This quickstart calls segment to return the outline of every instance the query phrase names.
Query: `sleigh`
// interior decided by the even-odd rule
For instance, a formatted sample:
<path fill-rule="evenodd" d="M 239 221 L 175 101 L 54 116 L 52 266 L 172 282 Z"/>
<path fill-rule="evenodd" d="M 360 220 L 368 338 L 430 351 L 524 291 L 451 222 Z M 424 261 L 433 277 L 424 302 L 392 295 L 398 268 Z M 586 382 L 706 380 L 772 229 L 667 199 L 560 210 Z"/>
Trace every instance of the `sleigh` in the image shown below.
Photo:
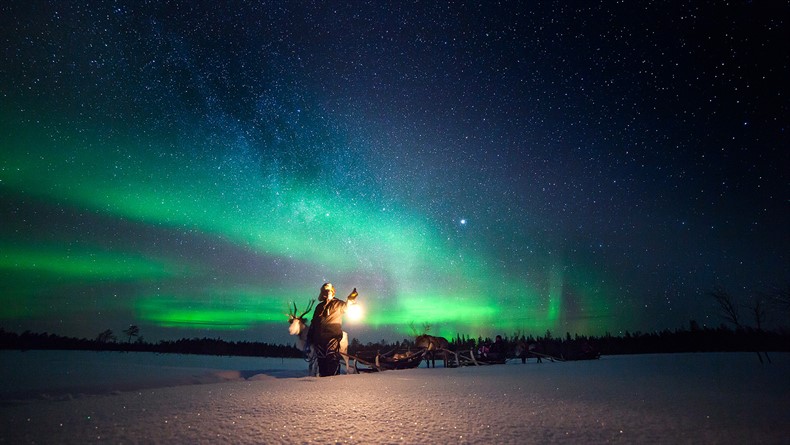
<path fill-rule="evenodd" d="M 419 366 L 428 353 L 427 349 L 421 349 L 416 351 L 398 352 L 394 350 L 386 353 L 374 353 L 362 351 L 356 355 L 348 354 L 342 354 L 348 361 L 348 373 L 379 372 L 389 370 L 411 369 Z"/>
<path fill-rule="evenodd" d="M 450 367 L 471 366 L 482 366 L 500 364 L 506 364 L 507 358 L 503 355 L 492 354 L 486 355 L 481 355 L 472 350 L 458 350 L 460 351 L 443 350 L 447 355 L 448 359 L 445 365 Z"/>
<path fill-rule="evenodd" d="M 414 351 L 399 352 L 393 351 L 385 353 L 360 352 L 355 355 L 349 354 L 342 354 L 348 361 L 348 373 L 381 372 L 381 371 L 417 368 L 424 360 L 428 362 L 437 358 L 444 361 L 444 367 L 481 366 L 506 363 L 506 358 L 480 357 L 473 351 L 453 351 L 446 349 L 430 350 L 425 348 Z"/>

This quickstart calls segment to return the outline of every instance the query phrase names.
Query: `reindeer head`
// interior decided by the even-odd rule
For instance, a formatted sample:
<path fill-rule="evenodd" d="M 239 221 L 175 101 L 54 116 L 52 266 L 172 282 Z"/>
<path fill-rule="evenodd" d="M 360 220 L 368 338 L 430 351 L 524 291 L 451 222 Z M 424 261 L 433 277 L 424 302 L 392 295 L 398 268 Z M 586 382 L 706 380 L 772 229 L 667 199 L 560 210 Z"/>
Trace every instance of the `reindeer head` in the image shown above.
<path fill-rule="evenodd" d="M 289 319 L 289 334 L 298 336 L 306 329 L 307 325 L 305 320 L 305 316 L 312 308 L 315 303 L 315 300 L 311 300 L 306 310 L 297 316 L 297 307 L 295 303 L 293 303 L 293 310 L 288 309 L 290 311 L 287 315 Z"/>

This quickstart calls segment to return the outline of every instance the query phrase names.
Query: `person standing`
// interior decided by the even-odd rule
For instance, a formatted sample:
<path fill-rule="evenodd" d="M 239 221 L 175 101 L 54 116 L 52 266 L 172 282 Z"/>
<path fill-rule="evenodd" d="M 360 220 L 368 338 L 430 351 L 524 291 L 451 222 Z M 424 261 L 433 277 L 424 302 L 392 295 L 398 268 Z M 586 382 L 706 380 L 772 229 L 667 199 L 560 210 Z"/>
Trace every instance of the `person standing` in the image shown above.
<path fill-rule="evenodd" d="M 314 311 L 308 334 L 308 338 L 316 352 L 317 357 L 319 376 L 326 376 L 338 375 L 340 368 L 340 343 L 343 337 L 342 324 L 342 317 L 349 306 L 355 304 L 358 293 L 355 287 L 345 301 L 335 298 L 335 289 L 331 283 L 324 283 L 320 289 L 318 298 L 320 302 Z"/>
<path fill-rule="evenodd" d="M 506 346 L 503 339 L 501 335 L 496 335 L 495 341 L 490 347 L 488 355 L 488 359 L 492 361 L 497 361 L 497 362 L 506 360 Z"/>

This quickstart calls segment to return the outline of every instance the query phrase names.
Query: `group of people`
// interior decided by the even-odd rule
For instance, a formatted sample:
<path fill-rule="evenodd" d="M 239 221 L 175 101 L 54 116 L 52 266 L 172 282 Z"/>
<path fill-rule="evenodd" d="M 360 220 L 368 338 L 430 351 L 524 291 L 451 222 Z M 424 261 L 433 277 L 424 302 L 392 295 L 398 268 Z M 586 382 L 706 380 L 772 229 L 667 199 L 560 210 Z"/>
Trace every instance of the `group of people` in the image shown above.
<path fill-rule="evenodd" d="M 497 335 L 493 344 L 483 343 L 478 347 L 477 356 L 484 360 L 493 362 L 500 361 L 504 361 L 506 358 L 506 345 L 501 335 Z"/>

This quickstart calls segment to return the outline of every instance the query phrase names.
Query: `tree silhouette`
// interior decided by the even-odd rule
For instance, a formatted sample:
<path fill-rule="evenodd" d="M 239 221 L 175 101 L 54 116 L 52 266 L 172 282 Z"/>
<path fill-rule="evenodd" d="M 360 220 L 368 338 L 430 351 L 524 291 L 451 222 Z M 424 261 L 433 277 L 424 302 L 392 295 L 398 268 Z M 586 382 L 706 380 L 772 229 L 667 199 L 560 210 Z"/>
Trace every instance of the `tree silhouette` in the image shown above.
<path fill-rule="evenodd" d="M 139 336 L 140 328 L 136 325 L 130 325 L 127 329 L 123 331 L 125 335 L 127 335 L 129 339 L 128 342 L 131 343 L 131 338 Z"/>
<path fill-rule="evenodd" d="M 711 293 L 711 295 L 719 305 L 722 312 L 723 318 L 734 325 L 737 328 L 742 328 L 738 310 L 733 298 L 723 287 L 716 286 Z"/>
<path fill-rule="evenodd" d="M 710 294 L 718 303 L 722 312 L 722 316 L 736 327 L 737 330 L 745 331 L 746 329 L 742 324 L 740 319 L 737 305 L 733 297 L 721 286 L 716 286 Z M 765 313 L 762 304 L 762 300 L 758 297 L 752 305 L 744 306 L 754 315 L 757 326 L 759 332 L 765 317 Z M 763 363 L 763 358 L 762 354 L 764 354 L 769 363 L 772 362 L 767 352 L 761 352 L 760 348 L 755 345 L 755 351 L 761 363 Z"/>
<path fill-rule="evenodd" d="M 116 341 L 116 337 L 114 334 L 112 330 L 108 329 L 104 331 L 103 331 L 97 335 L 96 340 L 97 342 L 102 343 L 114 342 Z"/>
<path fill-rule="evenodd" d="M 746 306 L 754 317 L 755 322 L 757 330 L 762 330 L 762 325 L 765 320 L 766 316 L 764 301 L 762 297 L 758 296 L 753 301 L 751 304 L 747 304 Z"/>

